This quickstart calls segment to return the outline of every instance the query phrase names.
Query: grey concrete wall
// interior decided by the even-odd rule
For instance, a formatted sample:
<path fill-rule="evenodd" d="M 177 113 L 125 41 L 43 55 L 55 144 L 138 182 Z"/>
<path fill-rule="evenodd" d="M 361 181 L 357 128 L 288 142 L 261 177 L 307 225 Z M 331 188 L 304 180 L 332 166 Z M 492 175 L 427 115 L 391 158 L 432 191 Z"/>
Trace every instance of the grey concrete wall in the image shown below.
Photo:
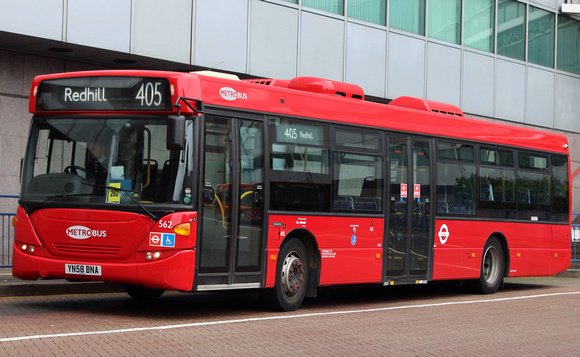
<path fill-rule="evenodd" d="M 19 195 L 20 163 L 24 153 L 31 115 L 28 111 L 28 99 L 33 78 L 37 75 L 59 72 L 92 69 L 101 69 L 96 67 L 80 63 L 59 60 L 6 51 L 0 51 L 0 195 Z M 17 202 L 13 199 L 0 198 L 0 212 L 15 212 Z"/>

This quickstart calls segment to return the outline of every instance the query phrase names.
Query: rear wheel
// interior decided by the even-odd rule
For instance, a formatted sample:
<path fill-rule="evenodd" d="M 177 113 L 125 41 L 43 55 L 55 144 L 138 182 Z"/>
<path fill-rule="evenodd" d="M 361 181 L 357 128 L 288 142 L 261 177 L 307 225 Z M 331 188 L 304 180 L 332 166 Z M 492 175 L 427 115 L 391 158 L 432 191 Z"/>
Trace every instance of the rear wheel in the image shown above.
<path fill-rule="evenodd" d="M 153 300 L 160 297 L 164 292 L 166 290 L 160 289 L 153 289 L 138 285 L 128 284 L 124 284 L 124 288 L 128 295 L 135 299 L 140 301 Z"/>
<path fill-rule="evenodd" d="M 473 281 L 473 287 L 477 293 L 492 294 L 496 292 L 502 283 L 505 267 L 503 249 L 499 241 L 495 236 L 488 239 L 488 240 L 484 248 L 481 267 L 480 278 L 477 280 Z"/>
<path fill-rule="evenodd" d="M 284 244 L 280 251 L 277 264 L 275 288 L 268 290 L 268 297 L 273 307 L 278 310 L 287 311 L 292 311 L 297 309 L 301 304 L 306 295 L 309 275 L 307 250 L 302 241 L 294 238 Z"/>

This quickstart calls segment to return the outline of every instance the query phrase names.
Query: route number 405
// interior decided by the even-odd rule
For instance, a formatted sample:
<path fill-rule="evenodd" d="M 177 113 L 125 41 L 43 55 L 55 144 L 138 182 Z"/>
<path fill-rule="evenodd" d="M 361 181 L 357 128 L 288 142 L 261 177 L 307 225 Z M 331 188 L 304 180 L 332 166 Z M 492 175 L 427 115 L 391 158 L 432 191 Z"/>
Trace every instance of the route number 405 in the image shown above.
<path fill-rule="evenodd" d="M 135 98 L 136 100 L 140 100 L 140 105 L 149 107 L 153 105 L 158 107 L 162 102 L 162 94 L 159 88 L 162 83 L 160 82 L 148 82 L 146 83 L 142 83 L 140 88 Z"/>

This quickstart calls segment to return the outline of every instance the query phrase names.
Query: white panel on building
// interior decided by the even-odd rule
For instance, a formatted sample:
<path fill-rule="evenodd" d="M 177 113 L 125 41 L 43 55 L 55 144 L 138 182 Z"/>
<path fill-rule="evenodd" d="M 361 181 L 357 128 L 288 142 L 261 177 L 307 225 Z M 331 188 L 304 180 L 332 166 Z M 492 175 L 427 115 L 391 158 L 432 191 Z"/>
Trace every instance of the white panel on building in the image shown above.
<path fill-rule="evenodd" d="M 346 59 L 346 76 L 345 81 L 359 85 L 364 89 L 365 94 L 380 97 L 385 97 L 386 81 L 386 47 L 387 35 L 386 31 L 359 25 L 352 23 L 348 23 L 347 28 Z"/>
<path fill-rule="evenodd" d="M 344 45 L 344 21 L 339 20 L 307 12 L 302 12 L 302 18 L 300 38 L 299 67 L 299 75 L 320 77 L 334 80 L 343 81 Z"/>
<path fill-rule="evenodd" d="M 458 106 L 461 104 L 461 50 L 457 48 L 442 45 L 435 43 L 428 43 L 427 92 L 427 99 L 452 104 Z"/>
<path fill-rule="evenodd" d="M 559 8 L 560 4 L 565 1 L 559 0 L 529 0 L 530 5 L 540 5 L 550 9 L 555 10 Z M 570 2 L 569 0 L 566 2 Z"/>
<path fill-rule="evenodd" d="M 580 121 L 577 114 L 580 113 L 580 79 L 574 77 L 558 74 L 557 73 L 556 84 L 556 93 L 555 104 L 556 108 L 555 127 L 561 130 L 567 130 L 576 132 L 580 132 Z"/>
<path fill-rule="evenodd" d="M 63 0 L 29 0 L 25 1 L 5 0 L 0 0 L 0 31 L 4 31 L 54 40 L 63 40 L 62 28 L 63 30 Z"/>
<path fill-rule="evenodd" d="M 423 98 L 425 91 L 425 41 L 394 33 L 390 33 L 388 40 L 387 98 L 393 99 L 400 96 L 410 96 Z"/>
<path fill-rule="evenodd" d="M 193 39 L 193 64 L 209 68 L 220 69 L 244 73 L 247 71 L 246 65 L 247 59 L 247 38 L 248 2 L 244 1 L 218 0 L 196 1 L 194 38 Z"/>
<path fill-rule="evenodd" d="M 296 77 L 297 64 L 298 38 L 298 10 L 258 0 L 253 0 L 252 5 L 251 23 L 250 27 L 251 35 L 249 63 L 250 74 L 258 76 L 288 79 Z"/>
<path fill-rule="evenodd" d="M 546 127 L 553 128 L 554 124 L 554 75 L 553 71 L 548 71 L 531 67 L 528 70 L 526 108 L 526 123 Z"/>
<path fill-rule="evenodd" d="M 154 0 L 133 1 L 133 8 L 131 53 L 183 63 L 190 63 L 192 23 L 192 4 L 191 0 L 158 1 Z"/>
<path fill-rule="evenodd" d="M 495 117 L 502 119 L 520 122 L 524 122 L 525 89 L 526 71 L 524 65 L 512 62 L 501 60 L 497 60 L 496 85 L 496 112 Z"/>
<path fill-rule="evenodd" d="M 68 5 L 66 30 L 67 34 L 66 38 L 66 42 L 122 52 L 129 52 L 130 44 L 131 8 L 131 0 L 69 0 Z"/>
<path fill-rule="evenodd" d="M 494 95 L 495 61 L 493 57 L 480 54 L 468 51 L 465 51 L 463 57 L 463 86 L 462 110 L 467 113 L 473 113 L 490 117 L 493 117 Z"/>

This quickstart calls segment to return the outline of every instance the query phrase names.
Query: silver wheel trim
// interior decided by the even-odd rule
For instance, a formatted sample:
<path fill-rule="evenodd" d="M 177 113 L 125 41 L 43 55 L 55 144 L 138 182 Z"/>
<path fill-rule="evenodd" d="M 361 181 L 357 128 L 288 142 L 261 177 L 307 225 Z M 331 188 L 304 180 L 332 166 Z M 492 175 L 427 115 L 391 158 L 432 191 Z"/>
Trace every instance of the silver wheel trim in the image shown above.
<path fill-rule="evenodd" d="M 491 246 L 484 252 L 482 271 L 483 277 L 486 283 L 491 286 L 495 284 L 500 277 L 499 266 L 500 259 L 498 251 L 495 246 Z"/>
<path fill-rule="evenodd" d="M 300 257 L 300 255 L 295 251 L 291 251 L 286 257 L 283 263 L 281 271 L 281 280 L 284 293 L 288 298 L 292 298 L 296 296 L 300 291 L 304 283 L 304 266 Z"/>

